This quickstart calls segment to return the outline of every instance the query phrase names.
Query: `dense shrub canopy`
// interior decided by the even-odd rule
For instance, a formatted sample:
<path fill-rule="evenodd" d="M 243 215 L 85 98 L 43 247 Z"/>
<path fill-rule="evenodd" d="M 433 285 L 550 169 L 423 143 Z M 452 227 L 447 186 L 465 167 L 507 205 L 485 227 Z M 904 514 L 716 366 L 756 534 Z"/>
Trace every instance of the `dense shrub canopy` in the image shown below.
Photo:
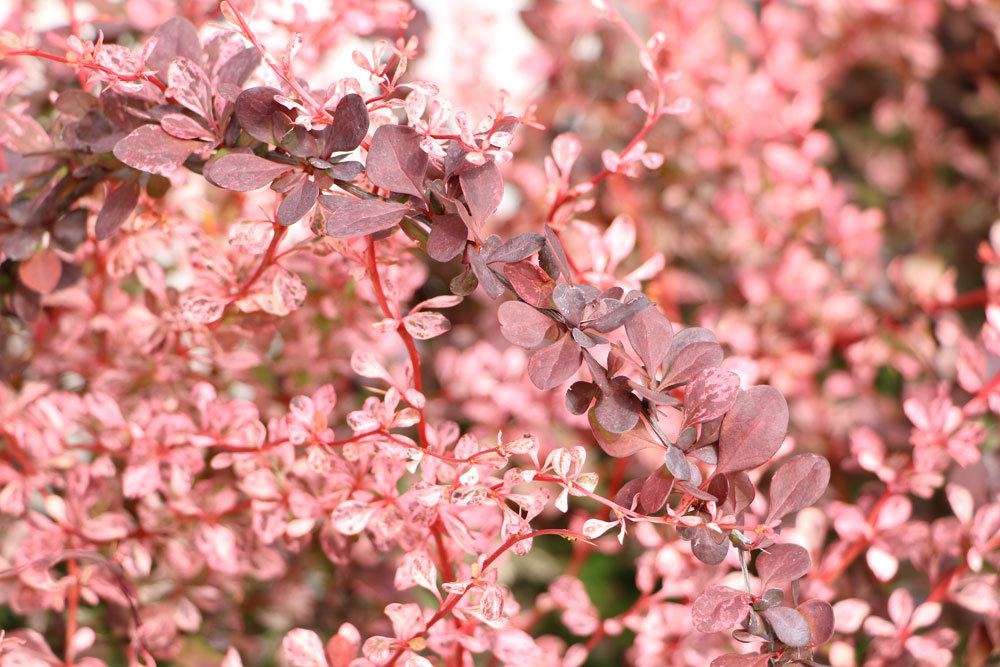
<path fill-rule="evenodd" d="M 985 665 L 1000 653 L 1000 459 L 995 425 L 1000 395 L 1000 185 L 1000 12 L 989 0 L 820 2 L 535 0 L 517 10 L 462 3 L 244 1 L 70 0 L 43 7 L 20 0 L 0 9 L 0 625 L 0 667 L 57 665 L 546 666 Z"/>

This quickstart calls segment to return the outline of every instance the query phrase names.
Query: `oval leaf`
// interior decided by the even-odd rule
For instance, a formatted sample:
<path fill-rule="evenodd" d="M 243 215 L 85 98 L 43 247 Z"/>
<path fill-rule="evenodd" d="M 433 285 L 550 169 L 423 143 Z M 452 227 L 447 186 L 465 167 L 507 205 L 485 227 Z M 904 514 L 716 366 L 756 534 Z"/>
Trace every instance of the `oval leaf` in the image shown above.
<path fill-rule="evenodd" d="M 743 471 L 756 467 L 768 461 L 780 447 L 788 426 L 788 407 L 784 398 L 774 387 L 759 385 L 741 393 L 723 420 L 720 433 L 718 463 L 715 474 Z"/>
<path fill-rule="evenodd" d="M 267 160 L 251 153 L 231 153 L 218 158 L 212 161 L 205 166 L 204 174 L 207 180 L 217 186 L 229 190 L 244 192 L 253 191 L 267 186 L 278 177 L 286 173 L 292 168 L 288 165 L 281 164 Z"/>
<path fill-rule="evenodd" d="M 773 476 L 769 493 L 770 507 L 766 522 L 778 521 L 785 516 L 811 505 L 822 496 L 826 489 L 830 478 L 830 464 L 824 457 L 816 454 L 801 454 L 790 459 L 780 466 Z"/>

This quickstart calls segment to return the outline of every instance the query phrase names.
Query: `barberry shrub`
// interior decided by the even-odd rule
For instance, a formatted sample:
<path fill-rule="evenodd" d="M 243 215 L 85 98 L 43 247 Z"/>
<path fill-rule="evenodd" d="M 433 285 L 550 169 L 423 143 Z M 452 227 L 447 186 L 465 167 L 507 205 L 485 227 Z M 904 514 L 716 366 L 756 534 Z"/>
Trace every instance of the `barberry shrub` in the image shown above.
<path fill-rule="evenodd" d="M 925 45 L 942 15 L 929 0 L 900 28 L 868 20 L 892 7 L 797 8 L 719 0 L 712 11 L 636 1 L 621 13 L 611 3 L 540 2 L 522 14 L 550 61 L 549 87 L 539 104 L 517 109 L 507 93 L 485 101 L 478 83 L 448 99 L 432 75 L 413 75 L 434 25 L 406 2 L 335 3 L 333 7 L 223 1 L 209 6 L 131 0 L 122 8 L 65 3 L 68 25 L 35 38 L 17 11 L 2 35 L 0 253 L 4 317 L 0 425 L 0 665 L 284 664 L 292 667 L 635 664 L 639 665 L 950 664 L 961 638 L 968 664 L 983 664 L 1000 641 L 1000 507 L 992 417 L 1000 408 L 992 293 L 1000 241 L 980 245 L 987 289 L 956 295 L 956 274 L 927 252 L 893 256 L 882 210 L 850 203 L 850 175 L 825 166 L 835 138 L 846 156 L 859 152 L 849 111 L 831 109 L 845 136 L 819 131 L 823 83 L 865 65 L 867 56 L 829 23 L 855 21 L 883 42 Z M 611 69 L 615 100 L 580 104 L 589 68 Z M 929 57 L 895 46 L 914 62 L 893 72 L 922 99 Z M 880 193 L 916 189 L 876 164 L 868 177 Z M 986 178 L 971 151 L 939 157 L 968 178 Z M 968 337 L 956 310 L 986 303 L 978 336 Z M 326 56 L 350 38 L 369 42 L 331 69 Z M 889 129 L 904 113 L 889 90 L 879 117 Z M 587 132 L 590 115 L 609 119 L 606 137 Z M 587 59 L 587 39 L 602 43 L 608 62 Z M 975 27 L 997 19 L 974 2 Z"/>

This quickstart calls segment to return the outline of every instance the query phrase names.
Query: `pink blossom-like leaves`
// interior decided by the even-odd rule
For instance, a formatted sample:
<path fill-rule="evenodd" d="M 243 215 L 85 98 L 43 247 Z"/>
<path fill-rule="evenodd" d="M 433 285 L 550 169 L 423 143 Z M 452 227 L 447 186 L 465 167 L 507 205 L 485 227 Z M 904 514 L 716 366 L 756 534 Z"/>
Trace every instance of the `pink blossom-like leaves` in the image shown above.
<path fill-rule="evenodd" d="M 390 124 L 379 127 L 373 135 L 367 161 L 367 174 L 372 183 L 393 192 L 409 194 L 419 197 L 423 196 L 423 183 L 429 163 L 428 155 L 420 148 L 420 136 L 412 128 Z"/>
<path fill-rule="evenodd" d="M 582 352 L 580 346 L 568 335 L 562 337 L 556 342 L 535 351 L 529 359 L 528 368 L 529 377 L 535 386 L 542 390 L 555 388 L 573 376 L 581 364 L 582 358 Z"/>
<path fill-rule="evenodd" d="M 95 227 L 95 236 L 97 240 L 103 240 L 109 238 L 129 217 L 135 208 L 139 198 L 139 185 L 135 182 L 128 182 L 120 185 L 108 196 L 96 220 Z"/>
<path fill-rule="evenodd" d="M 789 514 L 812 504 L 822 496 L 826 489 L 830 478 L 830 464 L 824 457 L 816 454 L 800 454 L 783 463 L 773 475 L 769 492 L 770 506 L 766 523 L 777 521 Z"/>
<path fill-rule="evenodd" d="M 758 555 L 756 561 L 756 567 L 764 589 L 781 585 L 804 576 L 808 572 L 811 562 L 807 549 L 792 543 L 773 544 Z"/>
<path fill-rule="evenodd" d="M 116 143 L 112 152 L 122 163 L 141 171 L 163 175 L 168 175 L 183 163 L 190 154 L 202 146 L 201 142 L 179 139 L 169 135 L 159 125 L 147 124 L 137 128 Z"/>
<path fill-rule="evenodd" d="M 408 209 L 402 204 L 377 200 L 360 200 L 328 195 L 320 197 L 320 205 L 327 211 L 326 220 L 326 230 L 328 234 L 337 238 L 353 238 L 390 229 L 399 223 Z"/>
<path fill-rule="evenodd" d="M 233 191 L 247 192 L 265 187 L 277 178 L 291 170 L 290 166 L 270 161 L 250 153 L 232 153 L 220 157 L 210 162 L 204 170 L 205 177 L 216 186 Z"/>
<path fill-rule="evenodd" d="M 694 627 L 699 631 L 705 633 L 719 632 L 727 630 L 739 623 L 748 615 L 751 598 L 750 594 L 725 586 L 713 586 L 702 593 L 695 602 L 692 611 L 692 619 Z"/>
<path fill-rule="evenodd" d="M 739 376 L 728 370 L 717 368 L 707 368 L 696 374 L 686 388 L 684 427 L 715 419 L 723 415 L 732 407 L 738 395 L 740 382 Z"/>
<path fill-rule="evenodd" d="M 742 471 L 756 467 L 768 461 L 780 447 L 786 432 L 789 418 L 787 404 L 783 396 L 771 386 L 759 385 L 741 393 L 731 409 L 724 418 L 721 426 L 716 474 Z"/>

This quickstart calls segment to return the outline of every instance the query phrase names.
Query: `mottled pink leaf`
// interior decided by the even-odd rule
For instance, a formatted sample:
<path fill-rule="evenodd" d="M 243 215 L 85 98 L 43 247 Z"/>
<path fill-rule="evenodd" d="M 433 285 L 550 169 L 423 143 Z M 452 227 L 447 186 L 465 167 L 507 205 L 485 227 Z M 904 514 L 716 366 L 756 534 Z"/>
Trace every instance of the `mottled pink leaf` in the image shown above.
<path fill-rule="evenodd" d="M 180 139 L 170 136 L 159 125 L 147 124 L 137 128 L 116 143 L 112 152 L 122 163 L 141 171 L 163 175 L 168 175 L 181 165 L 191 153 L 203 146 L 201 142 Z"/>
<path fill-rule="evenodd" d="M 790 647 L 804 647 L 810 644 L 810 630 L 805 618 L 796 610 L 786 607 L 772 607 L 763 611 L 762 614 L 780 641 Z"/>
<path fill-rule="evenodd" d="M 722 362 L 724 355 L 722 348 L 714 339 L 714 334 L 705 329 L 695 328 L 689 328 L 678 333 L 673 340 L 665 362 L 667 370 L 661 386 L 669 386 L 682 384 L 691 380 L 696 374 L 705 369 L 718 366 Z M 705 331 L 713 340 L 690 340 Z"/>
<path fill-rule="evenodd" d="M 783 441 L 788 425 L 788 407 L 784 398 L 775 388 L 761 384 L 741 393 L 731 409 L 723 419 L 720 434 L 718 460 L 715 474 L 743 471 L 754 468 L 770 460 Z"/>
<path fill-rule="evenodd" d="M 829 482 L 830 474 L 830 463 L 822 456 L 815 454 L 800 454 L 783 463 L 773 475 L 769 493 L 769 510 L 766 523 L 777 521 L 789 514 L 811 505 L 823 495 Z"/>
<path fill-rule="evenodd" d="M 545 390 L 554 388 L 566 381 L 575 374 L 582 361 L 582 352 L 580 347 L 570 336 L 565 335 L 556 342 L 541 348 L 532 353 L 529 359 L 528 368 L 529 377 L 534 385 L 540 389 Z"/>
<path fill-rule="evenodd" d="M 808 572 L 811 562 L 808 551 L 799 545 L 791 543 L 782 543 L 772 545 L 759 553 L 755 564 L 764 589 L 779 586 L 804 576 Z"/>
<path fill-rule="evenodd" d="M 750 594 L 725 586 L 713 586 L 702 593 L 696 600 L 692 609 L 692 621 L 695 629 L 704 633 L 719 632 L 731 629 L 747 616 L 751 599 Z"/>
<path fill-rule="evenodd" d="M 201 67 L 190 59 L 183 57 L 178 57 L 169 64 L 168 71 L 168 87 L 166 95 L 175 99 L 177 103 L 205 119 L 212 116 L 211 103 L 212 91 L 210 82 Z"/>
<path fill-rule="evenodd" d="M 498 317 L 501 327 L 501 334 L 511 343 L 527 348 L 532 348 L 543 342 L 546 332 L 555 324 L 549 317 L 527 304 L 519 301 L 506 301 L 499 306 Z"/>
<path fill-rule="evenodd" d="M 407 331 L 415 338 L 422 340 L 429 339 L 440 335 L 446 332 L 451 328 L 451 324 L 445 316 L 436 312 L 422 311 L 408 315 L 403 318 L 403 324 Z"/>
<path fill-rule="evenodd" d="M 722 655 L 716 658 L 711 662 L 710 667 L 767 667 L 770 665 L 771 653 L 765 654 L 745 654 L 741 655 L 735 654 L 728 654 Z"/>
<path fill-rule="evenodd" d="M 422 198 L 424 187 L 423 182 L 429 163 L 428 155 L 420 148 L 420 136 L 410 127 L 389 124 L 379 127 L 373 135 L 367 161 L 367 174 L 372 183 L 393 192 L 410 194 Z"/>
<path fill-rule="evenodd" d="M 295 628 L 288 632 L 282 640 L 282 654 L 290 667 L 326 667 L 328 663 L 325 656 L 323 644 L 319 636 L 313 631 L 301 628 Z"/>
<path fill-rule="evenodd" d="M 256 190 L 267 186 L 277 178 L 290 170 L 291 166 L 274 162 L 250 153 L 229 153 L 209 162 L 205 167 L 204 174 L 207 180 L 218 187 L 233 191 L 246 192 Z"/>
<path fill-rule="evenodd" d="M 120 185 L 107 197 L 101 210 L 97 217 L 95 225 L 95 236 L 97 240 L 106 240 L 125 223 L 135 208 L 138 201 L 140 188 L 137 182 L 128 182 Z"/>
<path fill-rule="evenodd" d="M 191 140 L 203 138 L 209 138 L 213 135 L 199 123 L 190 117 L 180 113 L 166 113 L 160 120 L 160 126 L 166 133 L 176 138 Z"/>
<path fill-rule="evenodd" d="M 613 457 L 620 458 L 630 456 L 641 450 L 653 447 L 663 447 L 659 443 L 653 442 L 647 434 L 645 426 L 640 425 L 630 431 L 620 434 L 611 433 L 602 427 L 597 420 L 594 409 L 590 409 L 588 413 L 588 419 L 595 439 L 604 452 Z"/>
<path fill-rule="evenodd" d="M 506 264 L 502 267 L 504 275 L 508 280 L 515 293 L 527 303 L 540 308 L 551 308 L 551 296 L 556 284 L 540 268 L 527 260 Z"/>
<path fill-rule="evenodd" d="M 353 238 L 390 229 L 399 223 L 407 211 L 407 207 L 400 203 L 366 199 L 360 200 L 337 196 L 324 195 L 320 197 L 320 203 L 326 211 L 326 233 L 337 238 Z"/>
<path fill-rule="evenodd" d="M 739 376 L 728 370 L 717 368 L 707 368 L 695 375 L 687 386 L 685 394 L 685 412 L 684 427 L 711 420 L 723 415 L 731 408 L 738 395 L 740 387 Z"/>

